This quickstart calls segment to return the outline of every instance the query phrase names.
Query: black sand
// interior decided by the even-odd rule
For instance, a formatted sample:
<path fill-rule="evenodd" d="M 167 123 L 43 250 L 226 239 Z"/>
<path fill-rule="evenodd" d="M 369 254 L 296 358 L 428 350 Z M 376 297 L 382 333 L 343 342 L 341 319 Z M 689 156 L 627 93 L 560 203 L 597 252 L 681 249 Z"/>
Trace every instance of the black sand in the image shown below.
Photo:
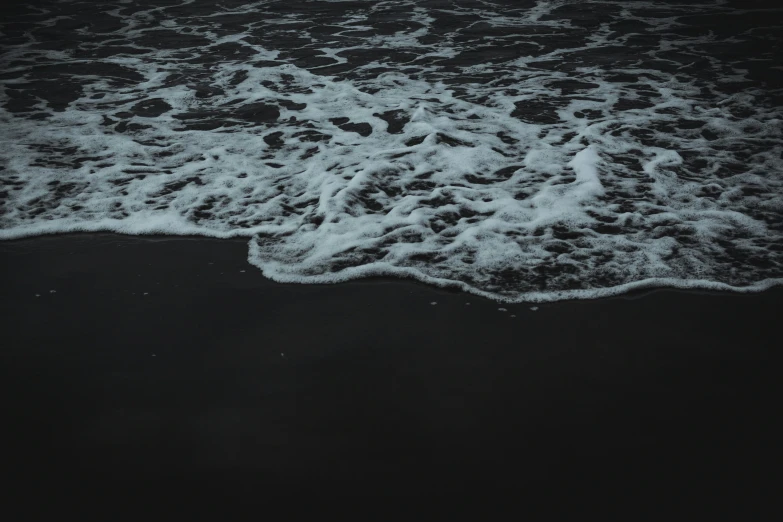
<path fill-rule="evenodd" d="M 246 262 L 245 240 L 171 239 L 98 234 L 55 236 L 0 243 L 3 288 L 0 315 L 6 469 L 18 490 L 94 494 L 165 490 L 175 485 L 260 498 L 312 494 L 392 497 L 407 494 L 449 495 L 486 489 L 512 495 L 585 492 L 598 498 L 731 499 L 759 508 L 758 497 L 771 498 L 772 453 L 779 441 L 780 347 L 782 288 L 749 295 L 664 290 L 612 299 L 540 305 L 536 312 L 525 305 L 504 305 L 407 281 L 362 281 L 332 286 L 281 285 L 269 281 Z"/>

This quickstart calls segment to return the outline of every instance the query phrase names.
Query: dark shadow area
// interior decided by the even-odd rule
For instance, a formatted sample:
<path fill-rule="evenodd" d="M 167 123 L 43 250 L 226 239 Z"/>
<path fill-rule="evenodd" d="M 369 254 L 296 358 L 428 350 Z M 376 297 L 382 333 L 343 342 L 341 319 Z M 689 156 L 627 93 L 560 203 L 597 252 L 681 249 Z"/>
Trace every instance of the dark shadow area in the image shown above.
<path fill-rule="evenodd" d="M 0 242 L 3 293 L 0 306 L 4 466 L 19 492 L 39 491 L 69 501 L 87 496 L 105 498 L 186 489 L 214 496 L 226 493 L 253 500 L 351 496 L 393 499 L 422 493 L 429 499 L 488 491 L 511 498 L 539 499 L 544 495 L 584 495 L 596 499 L 650 499 L 718 502 L 772 499 L 772 460 L 781 436 L 776 417 L 781 391 L 779 356 L 782 288 L 749 295 L 663 290 L 610 299 L 537 305 L 506 305 L 404 281 L 382 280 L 315 286 L 273 284 L 247 263 L 245 240 L 171 239 L 82 234 Z"/>

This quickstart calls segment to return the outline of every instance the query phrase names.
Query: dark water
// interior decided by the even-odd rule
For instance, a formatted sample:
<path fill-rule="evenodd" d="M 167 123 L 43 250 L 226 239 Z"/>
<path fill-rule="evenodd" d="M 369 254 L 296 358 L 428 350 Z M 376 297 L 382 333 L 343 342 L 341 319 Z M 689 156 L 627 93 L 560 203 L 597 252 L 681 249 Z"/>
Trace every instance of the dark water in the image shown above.
<path fill-rule="evenodd" d="M 758 2 L 480 1 L 128 1 L 110 2 L 34 1 L 3 12 L 0 107 L 0 239 L 79 230 L 248 237 L 250 262 L 276 281 L 331 282 L 371 275 L 402 275 L 507 301 L 545 301 L 573 297 L 597 297 L 649 285 L 756 290 L 783 282 L 783 8 Z"/>

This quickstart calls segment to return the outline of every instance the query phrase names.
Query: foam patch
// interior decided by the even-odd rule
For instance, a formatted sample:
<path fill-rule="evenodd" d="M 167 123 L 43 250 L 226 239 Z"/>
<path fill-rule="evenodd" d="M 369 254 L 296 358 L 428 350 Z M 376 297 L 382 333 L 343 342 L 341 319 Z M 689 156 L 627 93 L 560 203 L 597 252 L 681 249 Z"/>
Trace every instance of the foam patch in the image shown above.
<path fill-rule="evenodd" d="M 148 2 L 126 0 L 101 7 L 92 2 L 49 2 L 21 7 L 0 25 L 4 43 L 0 60 L 0 239 L 77 231 L 112 231 L 129 234 L 179 234 L 249 238 L 249 261 L 270 278 L 280 282 L 323 283 L 377 275 L 408 277 L 509 302 L 599 297 L 647 286 L 757 290 L 783 282 L 783 53 L 778 39 L 782 9 L 743 10 L 732 2 L 679 2 L 453 1 L 276 1 L 215 3 L 201 0 Z"/>

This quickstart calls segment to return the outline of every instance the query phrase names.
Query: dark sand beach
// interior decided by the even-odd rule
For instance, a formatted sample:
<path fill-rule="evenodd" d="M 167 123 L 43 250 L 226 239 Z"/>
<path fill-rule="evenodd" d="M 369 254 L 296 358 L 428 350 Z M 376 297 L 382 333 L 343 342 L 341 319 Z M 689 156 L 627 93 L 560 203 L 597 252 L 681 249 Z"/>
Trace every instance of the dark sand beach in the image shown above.
<path fill-rule="evenodd" d="M 278 284 L 267 278 L 324 282 L 363 271 L 418 274 L 512 299 L 534 292 L 594 291 L 655 277 L 745 287 L 783 275 L 783 11 L 778 2 L 682 0 L 629 1 L 453 0 L 77 1 L 33 0 L 5 9 L 0 17 L 0 424 L 3 520 L 195 520 L 208 519 L 203 506 L 220 503 L 219 522 L 231 508 L 253 504 L 253 517 L 278 519 L 279 513 L 336 500 L 349 510 L 373 498 L 366 520 L 375 521 L 406 500 L 452 506 L 493 496 L 526 509 L 539 506 L 550 520 L 777 521 L 779 466 L 783 286 L 752 294 L 658 289 L 602 299 L 510 306 L 408 280 L 378 278 L 331 285 Z M 622 517 L 597 517 L 585 505 L 624 511 Z M 75 517 L 73 508 L 105 506 L 95 518 Z M 479 521 L 500 519 L 486 502 Z M 239 234 L 247 239 L 221 240 L 194 236 Z M 161 501 L 176 504 L 176 513 L 161 516 Z M 71 232 L 108 229 L 130 235 Z M 128 516 L 137 507 L 153 515 Z"/>
<path fill-rule="evenodd" d="M 80 234 L 0 242 L 3 293 L 0 305 L 5 467 L 17 489 L 71 499 L 188 488 L 258 500 L 295 496 L 369 496 L 392 499 L 405 495 L 463 495 L 487 490 L 517 498 L 582 494 L 595 499 L 659 499 L 639 507 L 640 513 L 679 499 L 700 509 L 735 501 L 748 514 L 772 501 L 773 453 L 781 436 L 776 417 L 781 389 L 779 360 L 781 287 L 756 294 L 725 294 L 661 290 L 608 299 L 538 305 L 504 305 L 403 280 L 367 280 L 335 285 L 287 285 L 271 282 L 246 262 L 246 241 Z"/>

